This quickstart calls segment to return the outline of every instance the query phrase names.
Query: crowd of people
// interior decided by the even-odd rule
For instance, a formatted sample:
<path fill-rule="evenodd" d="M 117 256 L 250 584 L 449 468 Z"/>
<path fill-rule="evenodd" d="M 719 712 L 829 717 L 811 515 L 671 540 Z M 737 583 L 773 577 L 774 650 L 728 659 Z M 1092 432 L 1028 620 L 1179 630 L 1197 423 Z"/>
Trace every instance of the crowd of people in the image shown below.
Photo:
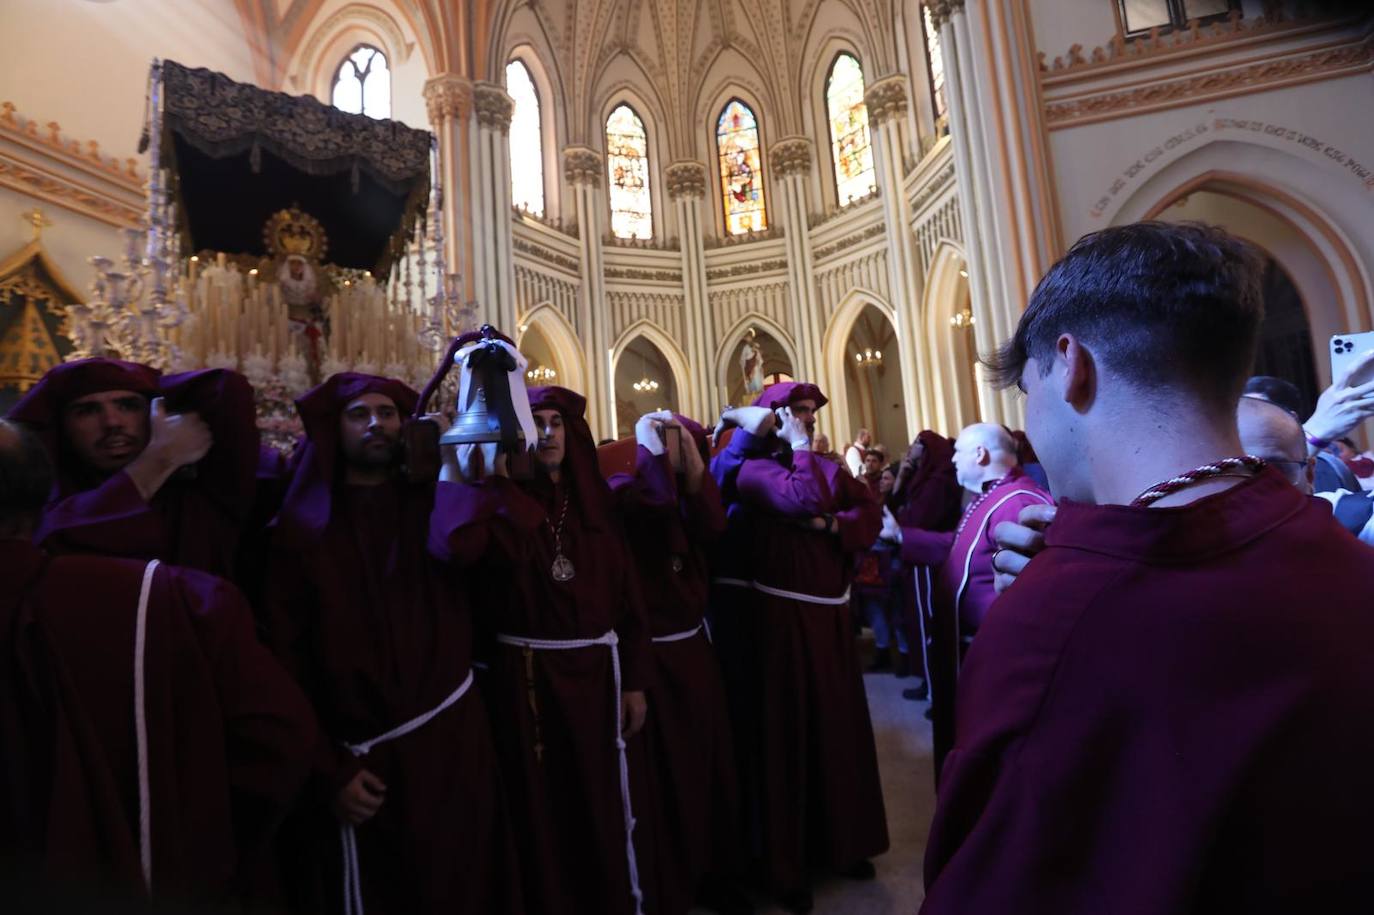
<path fill-rule="evenodd" d="M 1367 911 L 1374 876 L 1374 730 L 1374 537 L 1367 460 L 1348 438 L 1374 411 L 1371 352 L 1305 410 L 1291 383 L 1250 374 L 1262 316 L 1256 255 L 1247 245 L 1207 226 L 1142 223 L 1086 236 L 1039 283 L 1012 339 L 988 361 L 993 378 L 1026 393 L 1026 433 L 980 422 L 949 436 L 927 429 L 893 462 L 864 429 L 837 455 L 815 430 L 827 397 L 812 383 L 779 382 L 709 426 L 663 411 L 637 421 L 632 466 L 604 477 L 580 394 L 555 386 L 528 390 L 532 467 L 492 443 L 445 446 L 437 479 L 406 451 L 414 427 L 451 422 L 396 379 L 335 374 L 296 402 L 306 434 L 289 459 L 259 447 L 248 382 L 226 369 L 164 376 L 145 366 L 97 357 L 54 367 L 0 423 L 0 842 L 9 885 L 44 895 L 61 886 L 190 904 L 229 902 L 292 912 L 622 913 L 749 912 L 759 891 L 805 913 L 819 874 L 868 881 L 889 842 L 883 796 L 855 626 L 872 626 L 877 670 L 915 678 L 906 698 L 929 702 L 936 750 L 937 807 L 926 854 L 926 913 Z"/>

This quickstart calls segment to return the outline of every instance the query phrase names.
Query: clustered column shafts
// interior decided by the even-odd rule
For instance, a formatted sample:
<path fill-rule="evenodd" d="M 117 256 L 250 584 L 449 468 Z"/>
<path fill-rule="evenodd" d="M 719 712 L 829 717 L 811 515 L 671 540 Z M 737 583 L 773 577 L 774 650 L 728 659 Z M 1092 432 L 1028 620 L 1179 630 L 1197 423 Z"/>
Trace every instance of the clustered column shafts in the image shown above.
<path fill-rule="evenodd" d="M 564 177 L 573 189 L 577 216 L 581 286 L 578 305 L 578 331 L 583 347 L 589 425 L 599 435 L 615 435 L 614 373 L 610 357 L 602 243 L 602 215 L 598 192 L 603 172 L 603 161 L 600 153 L 590 148 L 574 146 L 564 149 Z"/>
<path fill-rule="evenodd" d="M 710 307 L 707 285 L 702 210 L 707 184 L 707 167 L 698 161 L 680 161 L 669 164 L 666 173 L 669 196 L 675 201 L 680 229 L 683 275 L 687 356 L 690 365 L 698 367 L 693 373 L 682 409 L 697 417 L 710 418 L 725 404 L 713 386 L 714 344 L 718 340 L 714 317 Z"/>

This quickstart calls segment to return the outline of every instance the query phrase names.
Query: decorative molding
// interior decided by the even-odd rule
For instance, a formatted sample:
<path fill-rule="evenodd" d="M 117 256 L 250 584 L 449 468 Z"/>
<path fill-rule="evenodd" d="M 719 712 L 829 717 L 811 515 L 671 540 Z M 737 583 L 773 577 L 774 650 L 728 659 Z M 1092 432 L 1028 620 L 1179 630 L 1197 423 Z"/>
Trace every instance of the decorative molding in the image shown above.
<path fill-rule="evenodd" d="M 808 229 L 813 230 L 838 219 L 855 210 L 860 209 L 880 199 L 882 190 L 874 184 L 867 195 L 854 198 L 824 214 L 809 214 L 808 219 Z"/>
<path fill-rule="evenodd" d="M 503 133 L 508 133 L 513 112 L 514 102 L 502 86 L 493 83 L 479 82 L 473 85 L 473 107 L 479 124 L 484 127 L 498 129 Z"/>
<path fill-rule="evenodd" d="M 65 177 L 39 171 L 0 152 L 0 185 L 20 193 L 121 228 L 138 226 L 146 214 L 140 207 L 128 204 Z"/>
<path fill-rule="evenodd" d="M 963 10 L 965 4 L 963 0 L 926 0 L 923 4 L 930 12 L 932 23 L 937 31 L 947 22 L 954 12 Z"/>
<path fill-rule="evenodd" d="M 564 176 L 569 183 L 575 185 L 588 185 L 594 188 L 600 187 L 602 175 L 602 159 L 599 153 L 587 147 L 569 147 L 564 150 Z"/>
<path fill-rule="evenodd" d="M 1374 65 L 1374 35 L 1357 44 L 1331 48 L 1307 55 L 1267 60 L 1228 70 L 1202 72 L 1182 78 L 1121 90 L 1048 103 L 1045 110 L 1047 124 L 1058 127 L 1110 119 L 1128 112 L 1155 110 L 1240 94 L 1275 84 L 1291 84 L 1325 78 L 1332 74 L 1370 70 Z"/>
<path fill-rule="evenodd" d="M 536 259 L 568 271 L 576 275 L 580 274 L 580 265 L 578 261 L 561 255 L 541 246 L 527 242 L 518 238 L 513 238 L 512 243 L 513 249 Z"/>
<path fill-rule="evenodd" d="M 665 178 L 670 198 L 674 200 L 685 198 L 703 198 L 706 192 L 707 178 L 707 170 L 705 164 L 695 161 L 678 161 L 670 164 L 665 171 Z"/>
<path fill-rule="evenodd" d="M 20 116 L 13 102 L 5 101 L 0 104 L 0 134 L 6 134 L 20 143 L 66 164 L 75 166 L 85 171 L 97 173 L 101 178 L 121 184 L 140 195 L 144 193 L 145 176 L 139 171 L 137 157 L 127 157 L 121 160 L 101 153 L 98 142 L 94 140 L 82 141 L 63 136 L 60 125 L 54 121 L 48 122 L 40 136 L 39 119 Z"/>
<path fill-rule="evenodd" d="M 904 115 L 908 107 L 908 102 L 905 77 L 898 74 L 883 79 L 871 85 L 865 93 L 865 105 L 870 123 L 875 126 L 880 126 L 886 120 Z"/>
<path fill-rule="evenodd" d="M 946 188 L 955 176 L 955 168 L 952 160 L 930 178 L 913 196 L 910 204 L 912 212 L 919 212 L 929 201 Z"/>
<path fill-rule="evenodd" d="M 704 248 L 712 249 L 742 245 L 757 242 L 783 238 L 785 233 L 782 227 L 778 225 L 771 225 L 765 229 L 753 232 L 736 235 L 716 236 L 708 236 L 703 239 Z"/>
<path fill-rule="evenodd" d="M 706 271 L 706 275 L 708 282 L 724 280 L 751 275 L 781 271 L 785 271 L 787 267 L 787 259 L 771 259 L 761 261 L 741 263 Z"/>
<path fill-rule="evenodd" d="M 610 247 L 633 249 L 663 251 L 679 251 L 680 247 L 677 238 L 662 239 L 658 238 L 629 238 L 617 236 L 610 232 L 603 234 L 603 244 Z"/>
<path fill-rule="evenodd" d="M 1104 45 L 1095 47 L 1085 55 L 1083 45 L 1075 44 L 1047 65 L 1045 52 L 1039 52 L 1039 69 L 1045 82 L 1052 83 L 1090 71 L 1115 69 L 1141 62 L 1156 64 L 1167 58 L 1207 53 L 1219 45 L 1275 37 L 1287 38 L 1296 33 L 1356 24 L 1359 17 L 1338 20 L 1300 3 L 1292 13 L 1285 11 L 1281 3 L 1271 3 L 1262 15 L 1248 19 L 1242 17 L 1240 10 L 1233 10 L 1227 17 L 1204 26 L 1194 19 L 1186 28 L 1169 30 L 1156 27 L 1147 34 L 1134 38 L 1116 34 Z"/>
<path fill-rule="evenodd" d="M 786 177 L 793 174 L 803 176 L 810 174 L 812 164 L 812 141 L 805 137 L 787 137 L 774 143 L 769 158 L 770 167 L 776 177 Z"/>
<path fill-rule="evenodd" d="M 659 270 L 649 270 L 633 268 L 604 268 L 603 274 L 606 279 L 637 280 L 680 284 L 683 279 L 682 274 L 678 272 Z"/>
<path fill-rule="evenodd" d="M 521 219 L 531 221 L 571 238 L 579 238 L 579 229 L 576 222 L 533 212 L 520 205 L 512 204 L 513 215 Z"/>
<path fill-rule="evenodd" d="M 861 244 L 870 239 L 883 234 L 887 230 L 884 222 L 878 222 L 865 228 L 861 231 L 841 239 L 827 246 L 816 249 L 813 255 L 813 260 L 818 263 L 833 255 Z"/>
<path fill-rule="evenodd" d="M 448 121 L 466 121 L 473 108 L 473 87 L 471 81 L 457 74 L 445 73 L 427 80 L 424 86 L 423 93 L 430 122 L 436 128 Z"/>
<path fill-rule="evenodd" d="M 298 59 L 300 63 L 290 78 L 294 88 L 310 91 L 320 65 L 319 57 L 325 44 L 351 26 L 371 26 L 380 34 L 390 68 L 394 74 L 396 64 L 408 60 L 414 48 L 414 43 L 407 43 L 400 28 L 391 16 L 369 4 L 355 3 L 339 9 L 313 30 Z"/>

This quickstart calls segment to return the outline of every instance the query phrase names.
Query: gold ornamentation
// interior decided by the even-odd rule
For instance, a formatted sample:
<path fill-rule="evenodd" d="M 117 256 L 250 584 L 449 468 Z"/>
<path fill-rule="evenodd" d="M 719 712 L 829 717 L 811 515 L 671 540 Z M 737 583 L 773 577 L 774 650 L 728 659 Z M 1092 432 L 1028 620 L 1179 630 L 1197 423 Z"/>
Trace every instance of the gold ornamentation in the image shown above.
<path fill-rule="evenodd" d="M 1152 110 L 1243 93 L 1268 84 L 1283 82 L 1310 81 L 1335 72 L 1367 70 L 1374 61 L 1374 37 L 1356 45 L 1331 49 L 1305 56 L 1265 61 L 1229 70 L 1207 72 L 1188 77 L 1125 90 L 1100 94 L 1046 105 L 1046 122 L 1057 127 L 1112 118 L 1128 111 Z"/>
<path fill-rule="evenodd" d="M 426 81 L 423 92 L 430 123 L 436 127 L 450 120 L 462 122 L 466 120 L 472 109 L 473 95 L 472 85 L 466 78 L 452 74 L 442 74 Z"/>
<path fill-rule="evenodd" d="M 875 126 L 881 125 L 885 120 L 903 115 L 907 111 L 908 103 L 904 76 L 894 75 L 872 84 L 865 93 L 865 103 L 870 123 Z"/>
<path fill-rule="evenodd" d="M 78 213 L 92 217 L 116 227 L 124 228 L 138 225 L 144 214 L 135 207 L 123 204 L 113 198 L 90 191 L 77 184 L 41 173 L 15 161 L 0 159 L 0 185 Z"/>
<path fill-rule="evenodd" d="M 804 176 L 810 173 L 812 162 L 811 141 L 804 137 L 783 138 L 774 144 L 769 159 L 769 163 L 775 176 L 784 177 L 795 174 Z"/>
<path fill-rule="evenodd" d="M 295 207 L 273 213 L 264 226 L 263 231 L 264 245 L 273 257 L 282 257 L 298 255 L 317 262 L 322 261 L 328 249 L 328 239 L 323 227 L 317 219 Z"/>
<path fill-rule="evenodd" d="M 498 129 L 503 133 L 508 133 L 515 103 L 500 85 L 482 82 L 473 85 L 473 107 L 480 125 L 485 127 Z"/>
<path fill-rule="evenodd" d="M 46 123 L 47 137 L 40 137 L 38 129 L 38 120 L 18 115 L 16 107 L 12 102 L 4 101 L 0 106 L 0 131 L 4 131 L 31 141 L 37 141 L 50 147 L 60 160 L 71 161 L 86 168 L 94 166 L 102 172 L 102 177 L 108 177 L 141 193 L 144 177 L 137 168 L 137 159 L 133 157 L 123 158 L 107 157 L 100 153 L 98 142 L 91 140 L 84 144 L 77 140 L 63 137 L 60 125 L 54 121 Z"/>
<path fill-rule="evenodd" d="M 571 184 L 578 185 L 585 184 L 594 187 L 600 187 L 602 172 L 602 157 L 594 150 L 584 147 L 570 147 L 564 150 L 564 178 Z"/>
<path fill-rule="evenodd" d="M 670 164 L 664 173 L 670 198 L 676 200 L 683 198 L 701 198 L 705 195 L 707 179 L 705 165 L 696 161 L 681 161 Z"/>
<path fill-rule="evenodd" d="M 22 393 L 32 387 L 46 371 L 61 362 L 63 353 L 71 350 L 71 344 L 63 339 L 68 335 L 67 307 L 76 300 L 63 279 L 53 273 L 39 242 L 37 238 L 7 261 L 0 278 L 0 309 L 8 310 L 16 303 L 20 313 L 10 321 L 0 342 L 0 387 L 15 387 Z M 58 320 L 54 322 L 44 319 L 44 313 Z"/>

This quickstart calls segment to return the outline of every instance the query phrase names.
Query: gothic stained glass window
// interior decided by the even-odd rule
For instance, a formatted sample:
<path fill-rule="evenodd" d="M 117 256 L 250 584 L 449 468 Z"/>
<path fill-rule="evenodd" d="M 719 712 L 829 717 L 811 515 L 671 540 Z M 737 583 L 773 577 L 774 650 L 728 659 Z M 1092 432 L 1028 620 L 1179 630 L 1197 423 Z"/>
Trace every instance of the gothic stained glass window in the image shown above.
<path fill-rule="evenodd" d="M 726 105 L 717 123 L 717 142 L 726 232 L 732 235 L 746 234 L 767 228 L 767 218 L 762 177 L 762 160 L 756 116 L 744 103 L 736 99 Z"/>
<path fill-rule="evenodd" d="M 619 238 L 652 239 L 652 208 L 649 180 L 647 137 L 642 121 L 628 105 L 622 104 L 613 110 L 606 123 L 607 161 L 612 234 Z"/>
<path fill-rule="evenodd" d="M 361 113 L 379 119 L 385 119 L 391 117 L 391 82 L 387 59 L 381 51 L 371 46 L 363 45 L 358 47 L 343 60 L 336 71 L 332 87 L 331 101 L 334 106 L 349 113 Z"/>
<path fill-rule="evenodd" d="M 926 44 L 928 77 L 931 89 L 933 108 L 938 132 L 945 133 L 947 112 L 945 68 L 939 34 L 934 25 L 929 8 L 922 4 L 923 32 Z"/>
<path fill-rule="evenodd" d="M 506 66 L 506 88 L 514 104 L 509 130 L 509 148 L 513 205 L 540 216 L 544 215 L 544 197 L 542 135 L 538 95 L 527 68 L 519 60 L 513 60 Z"/>
<path fill-rule="evenodd" d="M 841 206 L 870 194 L 875 184 L 873 159 L 867 112 L 864 100 L 865 89 L 862 70 L 857 60 L 849 54 L 841 54 L 834 61 L 827 83 L 826 97 L 838 201 Z"/>

